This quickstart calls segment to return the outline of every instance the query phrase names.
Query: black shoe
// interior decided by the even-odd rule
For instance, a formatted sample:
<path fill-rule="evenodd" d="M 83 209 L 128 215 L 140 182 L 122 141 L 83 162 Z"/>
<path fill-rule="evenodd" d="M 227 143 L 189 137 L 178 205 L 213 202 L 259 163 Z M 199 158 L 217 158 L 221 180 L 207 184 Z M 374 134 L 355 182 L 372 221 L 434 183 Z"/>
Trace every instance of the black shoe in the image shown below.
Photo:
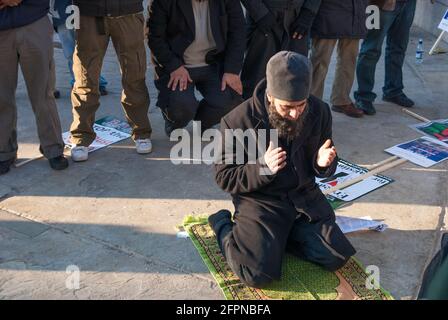
<path fill-rule="evenodd" d="M 61 95 L 59 90 L 56 90 L 53 92 L 54 96 L 55 99 L 59 99 Z"/>
<path fill-rule="evenodd" d="M 376 111 L 374 107 L 372 102 L 363 100 L 358 100 L 360 101 L 356 101 L 356 107 L 364 112 L 364 114 L 368 115 L 372 115 L 376 114 Z"/>
<path fill-rule="evenodd" d="M 222 254 L 226 257 L 226 253 L 223 249 L 223 242 L 226 236 L 231 232 L 233 227 L 233 223 L 231 219 L 231 213 L 227 210 L 221 210 L 216 213 L 209 216 L 208 220 L 209 224 L 215 233 L 217 242 Z"/>
<path fill-rule="evenodd" d="M 99 88 L 100 94 L 101 96 L 105 96 L 108 95 L 108 92 L 105 86 L 100 86 Z"/>
<path fill-rule="evenodd" d="M 217 236 L 219 236 L 219 232 L 223 225 L 228 224 L 232 224 L 231 215 L 230 211 L 226 210 L 221 210 L 216 213 L 213 214 L 208 217 L 208 221 L 213 230 Z"/>
<path fill-rule="evenodd" d="M 165 120 L 165 132 L 168 138 L 172 137 L 171 136 L 171 134 L 175 129 L 175 128 L 172 122 L 171 122 L 167 120 Z"/>
<path fill-rule="evenodd" d="M 383 96 L 383 101 L 390 102 L 401 106 L 406 108 L 410 108 L 414 106 L 415 105 L 414 101 L 413 101 L 407 97 L 404 93 L 394 97 L 387 97 Z"/>
<path fill-rule="evenodd" d="M 9 159 L 11 160 L 1 161 L 0 162 L 0 175 L 2 175 L 8 173 L 10 170 L 11 165 L 14 163 L 15 159 Z"/>
<path fill-rule="evenodd" d="M 67 159 L 63 156 L 62 155 L 57 157 L 49 159 L 48 159 L 50 166 L 53 170 L 63 170 L 67 168 L 69 164 Z"/>

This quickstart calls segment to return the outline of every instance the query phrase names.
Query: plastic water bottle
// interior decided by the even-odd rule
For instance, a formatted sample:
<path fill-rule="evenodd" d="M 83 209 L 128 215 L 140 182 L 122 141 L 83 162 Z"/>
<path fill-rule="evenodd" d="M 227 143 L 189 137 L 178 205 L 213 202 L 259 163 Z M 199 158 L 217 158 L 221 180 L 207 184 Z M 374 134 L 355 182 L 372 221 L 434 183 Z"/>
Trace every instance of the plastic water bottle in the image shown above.
<path fill-rule="evenodd" d="M 416 55 L 416 64 L 421 64 L 423 63 L 424 49 L 423 44 L 423 40 L 421 39 L 420 38 L 417 46 Z"/>

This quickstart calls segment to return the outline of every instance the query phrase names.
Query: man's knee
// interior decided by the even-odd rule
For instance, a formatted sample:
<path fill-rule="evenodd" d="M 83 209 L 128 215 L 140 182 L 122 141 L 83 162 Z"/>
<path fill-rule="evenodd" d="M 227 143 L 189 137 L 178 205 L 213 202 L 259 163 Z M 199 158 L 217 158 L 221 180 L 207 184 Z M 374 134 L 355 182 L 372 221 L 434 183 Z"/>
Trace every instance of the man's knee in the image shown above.
<path fill-rule="evenodd" d="M 331 257 L 330 257 L 323 263 L 321 265 L 325 270 L 333 272 L 337 271 L 343 267 L 346 264 L 350 258 L 350 257 L 344 259 L 333 256 Z"/>
<path fill-rule="evenodd" d="M 255 270 L 246 266 L 240 266 L 240 271 L 238 275 L 241 281 L 247 285 L 247 286 L 255 288 L 262 288 L 269 284 L 273 281 L 273 279 L 262 272 L 260 271 Z"/>
<path fill-rule="evenodd" d="M 168 118 L 173 122 L 182 126 L 187 125 L 190 121 L 194 119 L 198 106 L 198 102 L 194 99 L 189 98 L 187 95 L 183 96 L 180 94 L 176 94 L 175 96 L 171 96 L 169 100 L 168 105 L 166 110 Z"/>

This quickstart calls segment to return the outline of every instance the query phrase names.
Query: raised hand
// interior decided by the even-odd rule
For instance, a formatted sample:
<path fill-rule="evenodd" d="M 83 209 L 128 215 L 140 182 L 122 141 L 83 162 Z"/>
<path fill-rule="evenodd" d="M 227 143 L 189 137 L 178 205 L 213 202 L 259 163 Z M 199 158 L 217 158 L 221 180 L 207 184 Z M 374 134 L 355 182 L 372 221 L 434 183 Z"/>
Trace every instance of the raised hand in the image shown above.
<path fill-rule="evenodd" d="M 271 140 L 269 147 L 264 156 L 264 160 L 266 164 L 272 173 L 272 174 L 276 174 L 277 173 L 286 166 L 286 159 L 287 155 L 285 150 L 284 152 L 281 147 L 273 149 L 275 148 Z"/>
<path fill-rule="evenodd" d="M 325 141 L 325 142 L 321 147 L 318 152 L 317 159 L 317 165 L 322 168 L 326 168 L 330 166 L 336 157 L 337 156 L 337 152 L 335 147 L 331 145 L 331 140 L 329 139 Z"/>

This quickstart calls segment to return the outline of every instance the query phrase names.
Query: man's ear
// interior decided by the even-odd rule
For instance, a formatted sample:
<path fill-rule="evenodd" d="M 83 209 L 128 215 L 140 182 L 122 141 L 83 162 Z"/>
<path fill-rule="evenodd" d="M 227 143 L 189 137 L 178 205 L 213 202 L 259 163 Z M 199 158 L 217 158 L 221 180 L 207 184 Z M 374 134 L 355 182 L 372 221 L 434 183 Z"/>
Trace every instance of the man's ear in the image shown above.
<path fill-rule="evenodd" d="M 271 96 L 267 93 L 266 96 L 267 94 L 267 100 L 271 103 L 273 103 L 273 97 Z"/>

